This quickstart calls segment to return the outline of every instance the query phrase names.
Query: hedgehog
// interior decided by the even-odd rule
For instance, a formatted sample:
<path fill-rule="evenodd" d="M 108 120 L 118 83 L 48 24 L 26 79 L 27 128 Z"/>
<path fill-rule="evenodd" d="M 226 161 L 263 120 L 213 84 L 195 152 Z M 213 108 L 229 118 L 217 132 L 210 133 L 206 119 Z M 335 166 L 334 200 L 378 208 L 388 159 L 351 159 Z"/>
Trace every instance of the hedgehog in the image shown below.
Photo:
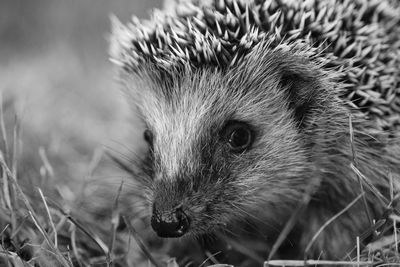
<path fill-rule="evenodd" d="M 300 1 L 278 0 L 220 0 L 210 1 L 182 0 L 168 3 L 163 10 L 155 10 L 149 20 L 133 19 L 125 25 L 113 18 L 110 46 L 110 59 L 117 66 L 119 80 L 128 100 L 145 123 L 144 138 L 149 147 L 140 164 L 138 175 L 145 188 L 143 192 L 149 207 L 149 223 L 158 236 L 166 238 L 198 237 L 218 233 L 232 233 L 234 238 L 248 235 L 248 224 L 266 244 L 265 251 L 269 250 L 282 231 L 287 231 L 290 248 L 280 254 L 295 258 L 302 257 L 306 247 L 309 256 L 327 259 L 340 259 L 349 254 L 356 238 L 376 220 L 380 218 L 390 202 L 390 194 L 400 191 L 400 148 L 398 140 L 400 123 L 400 2 L 387 0 L 310 0 Z M 315 242 L 309 243 L 323 225 L 338 213 L 338 217 L 321 232 Z"/>

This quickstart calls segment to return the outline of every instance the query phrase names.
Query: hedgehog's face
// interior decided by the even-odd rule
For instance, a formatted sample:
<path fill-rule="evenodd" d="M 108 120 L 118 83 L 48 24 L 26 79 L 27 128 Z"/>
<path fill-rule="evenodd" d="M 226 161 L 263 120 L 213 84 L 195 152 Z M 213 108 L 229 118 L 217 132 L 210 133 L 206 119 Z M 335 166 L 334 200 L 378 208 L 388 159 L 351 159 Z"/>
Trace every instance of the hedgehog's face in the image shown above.
<path fill-rule="evenodd" d="M 290 102 L 293 93 L 284 93 L 288 88 L 288 81 L 284 82 L 275 62 L 268 62 L 269 68 L 257 69 L 257 60 L 250 57 L 254 64 L 244 62 L 241 66 L 226 72 L 201 70 L 185 71 L 181 77 L 175 77 L 166 82 L 145 73 L 135 77 L 141 81 L 139 88 L 134 88 L 137 105 L 147 126 L 144 136 L 149 146 L 149 163 L 151 167 L 152 183 L 149 198 L 152 210 L 151 225 L 160 237 L 178 237 L 187 233 L 192 234 L 208 233 L 220 227 L 224 227 L 239 220 L 262 220 L 267 223 L 281 220 L 281 216 L 286 216 L 302 195 L 307 184 L 305 180 L 309 171 L 307 141 L 301 137 L 301 121 L 307 119 L 298 112 L 306 113 L 305 108 L 309 103 L 302 105 Z M 272 61 L 278 58 L 267 59 Z"/>

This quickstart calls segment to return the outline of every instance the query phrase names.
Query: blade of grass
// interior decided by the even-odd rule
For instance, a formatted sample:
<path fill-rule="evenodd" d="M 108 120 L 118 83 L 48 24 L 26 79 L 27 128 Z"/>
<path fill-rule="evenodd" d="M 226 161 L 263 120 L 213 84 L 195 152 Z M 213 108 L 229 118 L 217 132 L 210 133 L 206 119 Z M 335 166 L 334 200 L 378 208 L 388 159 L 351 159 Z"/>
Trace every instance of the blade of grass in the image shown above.
<path fill-rule="evenodd" d="M 5 126 L 4 116 L 3 101 L 3 92 L 0 92 L 0 118 L 1 138 L 3 151 L 2 152 L 6 162 L 10 161 L 9 151 L 7 138 L 7 134 Z M 9 211 L 14 212 L 12 208 L 9 187 L 8 178 L 6 174 L 5 176 L 5 170 L 2 170 L 3 190 L 3 197 L 1 198 L 2 202 L 4 201 L 5 209 L 6 207 Z"/>
<path fill-rule="evenodd" d="M 357 265 L 362 266 L 370 266 L 374 263 L 373 262 L 367 261 L 360 262 L 344 261 L 338 261 L 316 260 L 305 260 L 307 261 L 301 260 L 272 260 L 264 263 L 264 266 L 308 266 L 312 265 L 317 266 L 328 266 L 326 265 L 333 266 L 353 266 Z"/>
<path fill-rule="evenodd" d="M 36 218 L 30 210 L 29 209 L 28 213 L 30 216 L 36 227 L 40 232 L 45 239 L 45 240 L 50 248 L 54 250 L 56 249 L 53 243 L 50 239 L 48 235 L 37 220 Z"/>
<path fill-rule="evenodd" d="M 294 226 L 297 221 L 299 217 L 306 207 L 310 201 L 311 200 L 312 192 L 318 185 L 320 183 L 319 179 L 315 178 L 308 186 L 305 191 L 303 197 L 303 198 L 299 204 L 296 208 L 283 229 L 280 233 L 271 250 L 268 257 L 268 260 L 271 260 L 272 258 L 278 250 Z"/>
<path fill-rule="evenodd" d="M 87 229 L 66 211 L 61 207 L 58 204 L 58 203 L 53 200 L 49 198 L 48 200 L 52 203 L 53 206 L 81 231 L 91 239 L 101 250 L 104 254 L 104 256 L 107 256 L 109 249 L 106 244 L 102 241 L 100 237 L 91 232 Z"/>
<path fill-rule="evenodd" d="M 142 240 L 140 236 L 124 215 L 123 217 L 124 221 L 128 228 L 130 232 L 130 235 L 131 233 L 142 251 L 150 261 L 155 267 L 161 267 L 161 265 L 156 261 L 147 247 Z"/>
<path fill-rule="evenodd" d="M 5 156 L 7 162 L 9 162 L 9 150 L 8 146 L 7 135 L 4 118 L 3 99 L 3 92 L 0 92 L 0 122 L 2 146 L 4 148 L 4 152 Z"/>
<path fill-rule="evenodd" d="M 356 241 L 357 245 L 357 267 L 361 266 L 359 265 L 360 259 L 360 239 L 357 235 Z"/>
<path fill-rule="evenodd" d="M 368 188 L 377 198 L 381 202 L 383 206 L 388 206 L 390 202 L 386 197 L 382 195 L 379 191 L 361 172 L 357 167 L 352 164 L 351 163 L 351 167 L 353 171 L 357 174 L 357 176 L 361 178 L 364 183 Z"/>
<path fill-rule="evenodd" d="M 304 257 L 306 260 L 306 255 L 307 255 L 310 249 L 319 235 L 323 232 L 324 229 L 340 216 L 343 214 L 353 206 L 359 199 L 363 197 L 364 194 L 360 194 L 351 202 L 343 209 L 332 217 L 321 226 L 319 230 L 315 233 L 311 240 L 306 247 L 306 248 L 304 252 Z"/>
<path fill-rule="evenodd" d="M 399 243 L 397 233 L 396 223 L 397 222 L 393 221 L 393 227 L 394 235 L 395 251 L 397 253 L 399 252 L 398 241 Z"/>
<path fill-rule="evenodd" d="M 209 261 L 211 261 L 215 264 L 219 264 L 216 262 L 218 262 L 215 258 L 215 256 L 221 253 L 221 251 L 219 251 L 215 253 L 211 254 L 211 253 L 207 251 L 207 255 L 208 253 L 207 258 L 197 267 L 202 267 Z"/>
<path fill-rule="evenodd" d="M 8 224 L 6 224 L 6 225 L 0 233 L 0 236 L 2 236 L 7 229 L 8 229 L 10 225 Z"/>
<path fill-rule="evenodd" d="M 15 182 L 12 184 L 13 190 L 14 193 L 16 191 L 17 171 L 18 161 L 18 157 L 19 153 L 18 152 L 20 139 L 20 121 L 17 115 L 15 115 L 13 133 L 13 150 L 11 166 L 12 179 L 15 179 Z M 17 200 L 17 194 L 13 193 L 12 196 L 14 207 L 14 209 L 18 210 L 19 208 L 19 203 Z"/>
<path fill-rule="evenodd" d="M 352 163 L 358 170 L 358 167 L 355 149 L 354 140 L 354 132 L 353 130 L 352 117 L 350 113 L 349 118 L 349 125 L 350 139 L 350 143 L 352 155 Z M 372 218 L 370 213 L 365 195 L 366 194 L 364 194 L 363 199 L 364 208 L 368 221 L 371 225 L 372 226 L 373 225 Z M 358 174 L 357 176 L 360 187 L 361 194 L 362 193 L 364 193 L 364 187 L 360 176 Z"/>
<path fill-rule="evenodd" d="M 82 267 L 81 262 L 80 256 L 79 255 L 76 243 L 76 226 L 73 224 L 71 224 L 70 232 L 71 234 L 71 244 L 73 253 L 79 266 Z"/>
<path fill-rule="evenodd" d="M 2 168 L 2 172 L 3 190 L 3 198 L 6 206 L 5 209 L 7 209 L 11 212 L 14 212 L 14 210 L 12 206 L 10 192 L 10 186 L 8 180 L 9 180 L 5 170 L 6 169 Z"/>
<path fill-rule="evenodd" d="M 109 251 L 107 259 L 108 263 L 110 267 L 112 264 L 113 259 L 112 254 L 114 247 L 116 238 L 116 234 L 117 228 L 119 224 L 119 220 L 120 216 L 119 215 L 118 208 L 119 198 L 122 191 L 123 184 L 122 180 L 121 183 L 117 193 L 117 195 L 114 201 L 112 209 L 111 228 L 110 230 L 112 234 L 110 241 L 109 247 Z"/>
<path fill-rule="evenodd" d="M 19 150 L 20 134 L 21 124 L 18 116 L 16 114 L 15 117 L 14 121 L 13 140 L 13 157 L 11 166 L 12 168 L 12 172 L 15 178 L 17 178 L 17 171 Z"/>
<path fill-rule="evenodd" d="M 50 178 L 54 178 L 54 170 L 49 161 L 45 150 L 43 147 L 40 147 L 39 150 L 39 155 L 42 161 L 44 169 L 46 170 L 46 172 Z"/>
<path fill-rule="evenodd" d="M 58 247 L 57 230 L 54 224 L 52 217 L 50 213 L 50 211 L 45 198 L 41 189 L 39 187 L 38 189 L 39 193 L 42 200 L 44 204 L 47 216 L 50 223 L 50 225 L 53 231 L 54 237 L 54 244 L 56 248 Z"/>

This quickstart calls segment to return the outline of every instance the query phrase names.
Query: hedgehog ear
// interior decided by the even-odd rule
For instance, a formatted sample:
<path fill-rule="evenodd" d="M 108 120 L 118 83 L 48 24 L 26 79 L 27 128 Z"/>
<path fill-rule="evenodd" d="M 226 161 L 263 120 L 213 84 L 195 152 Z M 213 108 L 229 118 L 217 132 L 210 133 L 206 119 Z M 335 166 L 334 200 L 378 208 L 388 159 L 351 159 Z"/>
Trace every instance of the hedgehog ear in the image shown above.
<path fill-rule="evenodd" d="M 273 47 L 270 41 L 261 42 L 255 46 L 242 63 L 238 65 L 236 71 L 240 71 L 242 75 L 237 78 L 247 81 L 251 79 L 251 84 L 257 84 L 265 91 L 265 85 L 276 87 L 274 86 L 279 85 L 275 92 L 279 94 L 283 97 L 299 128 L 304 128 L 309 120 L 319 107 L 325 104 L 320 102 L 325 102 L 330 101 L 328 94 L 332 94 L 332 91 L 327 88 L 329 81 L 319 64 L 311 60 L 315 54 L 312 47 L 310 47 L 306 44 L 301 44 L 291 45 L 283 44 Z M 270 84 L 272 80 L 276 85 Z"/>
<path fill-rule="evenodd" d="M 310 115 L 315 109 L 317 102 L 318 92 L 321 85 L 320 81 L 318 81 L 318 74 L 313 76 L 311 72 L 312 68 L 307 71 L 307 65 L 295 65 L 299 63 L 293 62 L 290 67 L 281 69 L 281 74 L 279 84 L 284 91 L 289 102 L 289 108 L 293 113 L 294 118 L 299 128 L 303 128 L 307 122 Z"/>

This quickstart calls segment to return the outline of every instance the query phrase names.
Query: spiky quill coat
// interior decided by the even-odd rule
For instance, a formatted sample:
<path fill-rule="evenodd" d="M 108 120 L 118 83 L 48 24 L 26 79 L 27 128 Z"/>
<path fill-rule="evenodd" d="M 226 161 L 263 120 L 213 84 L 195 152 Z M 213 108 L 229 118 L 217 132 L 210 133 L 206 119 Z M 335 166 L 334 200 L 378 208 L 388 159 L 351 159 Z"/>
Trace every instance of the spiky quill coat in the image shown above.
<path fill-rule="evenodd" d="M 216 0 L 212 1 L 183 1 L 169 10 L 155 11 L 151 19 L 146 21 L 133 20 L 125 26 L 114 20 L 110 57 L 120 68 L 121 80 L 153 136 L 149 157 L 150 172 L 146 172 L 153 179 L 148 182 L 150 207 L 157 205 L 159 209 L 168 210 L 180 204 L 191 219 L 190 234 L 201 234 L 230 228 L 239 222 L 250 221 L 262 227 L 271 236 L 284 225 L 303 200 L 307 205 L 297 220 L 293 230 L 295 236 L 293 254 L 301 254 L 313 236 L 324 223 L 344 208 L 363 191 L 367 209 L 360 200 L 347 212 L 342 215 L 319 236 L 309 253 L 327 258 L 340 258 L 350 251 L 355 239 L 371 222 L 369 217 L 377 219 L 389 203 L 390 187 L 400 190 L 400 152 L 396 137 L 400 124 L 400 4 L 395 1 L 362 0 L 352 1 L 255 1 Z M 228 121 L 242 121 L 251 126 L 255 136 L 251 148 L 238 155 L 230 153 L 220 136 Z"/>

